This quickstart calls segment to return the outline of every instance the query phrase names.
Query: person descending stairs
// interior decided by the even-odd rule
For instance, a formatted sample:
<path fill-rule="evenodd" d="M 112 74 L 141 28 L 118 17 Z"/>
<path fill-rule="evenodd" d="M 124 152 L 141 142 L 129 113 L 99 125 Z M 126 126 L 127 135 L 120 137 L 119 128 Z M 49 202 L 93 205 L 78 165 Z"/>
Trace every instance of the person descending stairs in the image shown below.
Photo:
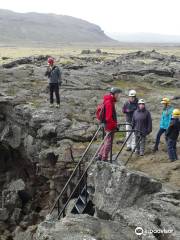
<path fill-rule="evenodd" d="M 103 127 L 104 127 L 106 134 L 110 133 L 100 150 L 98 154 L 97 160 L 108 161 L 108 156 L 111 149 L 112 143 L 113 145 L 114 131 L 118 130 L 117 129 L 117 115 L 115 107 L 116 102 L 119 100 L 119 96 L 122 91 L 118 88 L 111 88 L 110 92 L 109 94 L 104 96 L 103 99 L 103 103 L 99 105 L 97 109 L 96 116 L 100 123 L 104 125 Z"/>

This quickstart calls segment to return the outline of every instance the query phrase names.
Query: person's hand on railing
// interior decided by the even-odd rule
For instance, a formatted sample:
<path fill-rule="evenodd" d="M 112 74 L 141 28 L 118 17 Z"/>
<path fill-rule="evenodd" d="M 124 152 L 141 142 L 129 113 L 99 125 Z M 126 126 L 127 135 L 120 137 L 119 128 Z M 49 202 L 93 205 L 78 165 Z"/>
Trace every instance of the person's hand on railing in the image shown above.
<path fill-rule="evenodd" d="M 116 129 L 117 133 L 120 129 L 120 125 L 117 125 Z"/>
<path fill-rule="evenodd" d="M 100 125 L 101 129 L 105 129 L 105 123 L 100 123 Z"/>
<path fill-rule="evenodd" d="M 146 134 L 145 134 L 141 132 L 140 135 L 140 137 L 146 137 Z"/>

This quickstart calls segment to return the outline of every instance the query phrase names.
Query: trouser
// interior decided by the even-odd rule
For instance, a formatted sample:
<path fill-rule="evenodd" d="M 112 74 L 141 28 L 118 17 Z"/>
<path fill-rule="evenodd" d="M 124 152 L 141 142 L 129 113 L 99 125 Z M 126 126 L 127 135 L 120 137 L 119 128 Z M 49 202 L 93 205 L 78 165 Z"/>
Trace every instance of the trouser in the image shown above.
<path fill-rule="evenodd" d="M 51 83 L 49 84 L 50 98 L 50 104 L 53 104 L 54 100 L 54 94 L 55 92 L 56 100 L 57 104 L 60 104 L 60 100 L 59 89 L 59 84 L 57 83 Z"/>
<path fill-rule="evenodd" d="M 102 146 L 99 151 L 98 155 L 100 159 L 104 161 L 108 161 L 108 156 L 111 150 L 113 142 L 114 134 L 115 133 L 111 133 L 111 135 L 110 133 L 108 137 L 106 137 L 106 138 L 103 145 Z M 108 133 L 107 131 L 106 134 Z"/>
<path fill-rule="evenodd" d="M 132 149 L 133 151 L 135 147 L 135 135 L 136 134 L 132 133 L 131 137 L 128 139 L 127 143 L 127 147 Z M 127 124 L 126 126 L 126 130 L 128 131 L 132 130 L 132 126 Z M 126 138 L 128 138 L 129 134 L 131 134 L 130 132 L 126 132 Z"/>
<path fill-rule="evenodd" d="M 166 129 L 160 128 L 157 134 L 156 139 L 155 147 L 154 148 L 158 150 L 159 142 L 160 144 L 160 139 L 163 133 L 164 134 L 166 131 Z"/>
<path fill-rule="evenodd" d="M 136 142 L 136 153 L 141 154 L 139 155 L 144 155 L 145 149 L 146 137 L 144 136 L 137 135 L 135 136 Z"/>
<path fill-rule="evenodd" d="M 177 151 L 176 149 L 177 141 L 169 138 L 167 138 L 167 147 L 169 158 L 172 162 L 173 161 L 178 160 Z"/>

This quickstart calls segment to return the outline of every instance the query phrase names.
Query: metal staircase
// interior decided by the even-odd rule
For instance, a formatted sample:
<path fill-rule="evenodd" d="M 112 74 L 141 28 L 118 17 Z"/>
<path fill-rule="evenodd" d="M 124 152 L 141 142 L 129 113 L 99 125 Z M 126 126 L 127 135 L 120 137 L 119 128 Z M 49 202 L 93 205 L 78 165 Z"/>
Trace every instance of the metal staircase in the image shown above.
<path fill-rule="evenodd" d="M 86 185 L 82 190 L 78 198 L 77 199 L 73 208 L 71 211 L 71 213 L 76 214 L 84 214 L 82 213 L 86 212 L 87 206 L 88 208 L 89 199 L 89 195 L 90 193 Z"/>
<path fill-rule="evenodd" d="M 102 132 L 102 127 L 100 126 L 95 133 L 91 141 L 88 145 L 81 158 L 77 164 L 69 179 L 65 185 L 63 189 L 59 195 L 56 199 L 51 209 L 47 219 L 59 219 L 66 215 L 66 209 L 70 201 L 74 198 L 76 198 L 75 204 L 70 212 L 74 214 L 79 214 L 88 213 L 93 215 L 92 204 L 90 200 L 90 196 L 91 190 L 87 185 L 87 181 L 88 171 L 95 159 L 100 149 L 104 143 L 106 139 L 112 132 L 107 133 L 102 140 L 93 156 L 89 162 L 85 162 L 85 158 L 89 152 L 90 148 L 97 138 L 101 130 Z M 129 136 L 124 141 L 119 150 L 119 151 L 114 160 L 115 161 L 118 159 L 126 144 L 129 139 L 133 133 L 138 132 L 135 130 L 130 130 L 128 131 L 123 128 L 127 125 L 125 124 L 119 124 L 119 128 L 116 132 L 124 133 L 129 132 Z M 79 176 L 76 184 L 69 194 L 68 193 L 71 185 L 73 185 L 73 179 L 78 176 Z M 130 154 L 130 155 L 125 163 L 126 166 L 136 149 L 141 140 L 141 137 L 134 150 Z M 113 146 L 111 146 L 111 152 L 109 161 L 111 164 L 113 160 L 112 157 L 113 156 L 112 149 Z M 85 170 L 84 168 L 83 172 L 81 167 L 85 165 Z"/>

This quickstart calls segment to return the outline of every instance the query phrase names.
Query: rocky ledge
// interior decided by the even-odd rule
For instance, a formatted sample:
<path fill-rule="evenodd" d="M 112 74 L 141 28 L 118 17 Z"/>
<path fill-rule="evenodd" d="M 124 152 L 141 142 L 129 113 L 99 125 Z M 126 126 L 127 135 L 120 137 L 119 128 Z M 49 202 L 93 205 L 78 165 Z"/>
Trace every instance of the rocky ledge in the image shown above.
<path fill-rule="evenodd" d="M 150 239 L 159 240 L 178 240 L 180 236 L 180 224 L 179 220 L 180 216 L 180 192 L 167 189 L 158 181 L 149 177 L 141 172 L 131 171 L 126 168 L 106 163 L 99 162 L 90 169 L 88 184 L 95 189 L 91 197 L 95 207 L 95 216 L 83 215 L 69 215 L 59 221 L 50 222 L 46 221 L 35 227 L 31 227 L 25 232 L 16 233 L 16 240 L 26 239 L 27 240 L 45 240 L 43 239 L 52 240 L 80 240 L 84 239 L 89 240 L 136 240 L 141 239 L 146 240 Z M 136 230 L 139 235 L 135 234 Z"/>

